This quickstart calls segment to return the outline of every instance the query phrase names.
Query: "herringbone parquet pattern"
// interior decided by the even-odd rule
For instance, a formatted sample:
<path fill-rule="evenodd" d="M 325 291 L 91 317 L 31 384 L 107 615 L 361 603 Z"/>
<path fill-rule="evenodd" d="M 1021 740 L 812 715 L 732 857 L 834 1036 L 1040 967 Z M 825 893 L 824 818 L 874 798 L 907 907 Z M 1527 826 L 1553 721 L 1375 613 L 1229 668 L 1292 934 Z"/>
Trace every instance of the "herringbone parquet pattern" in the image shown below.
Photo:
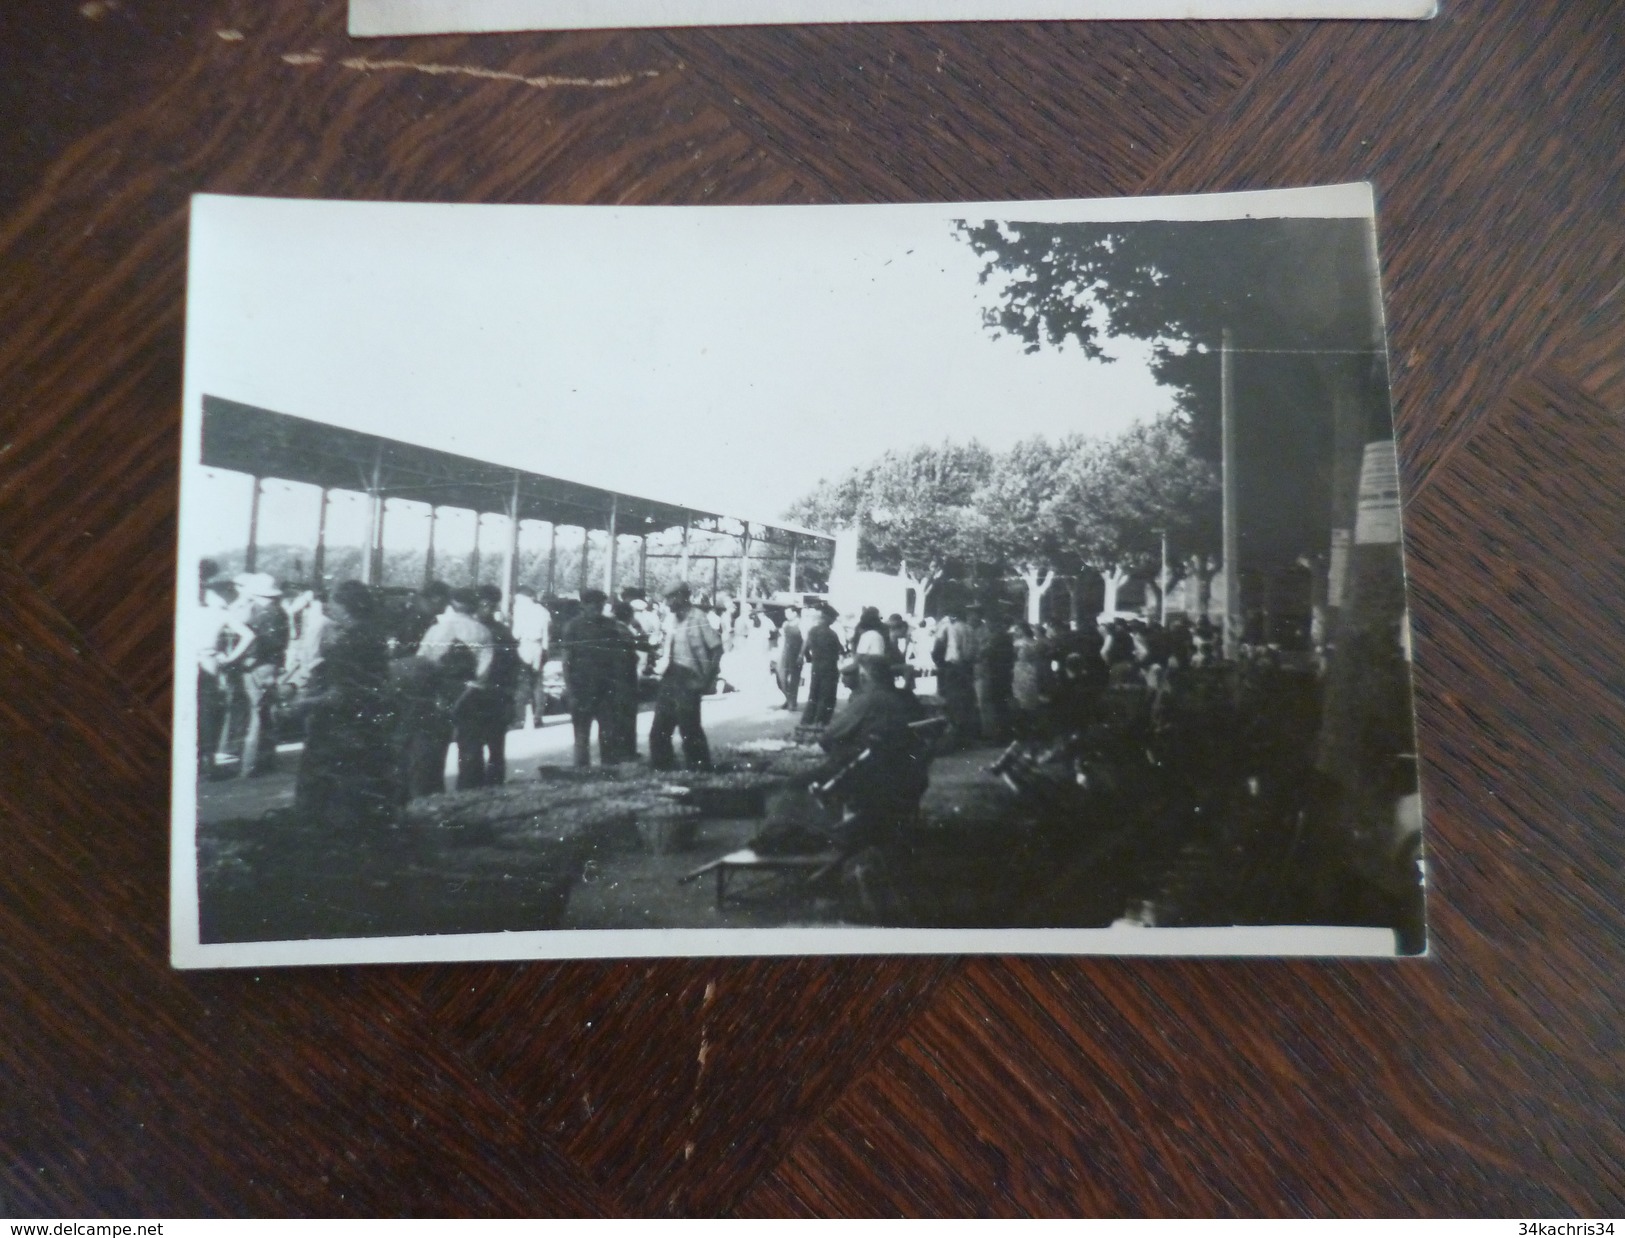
<path fill-rule="evenodd" d="M 1459 0 L 1432 24 L 1019 24 L 514 35 L 350 43 L 340 0 L 123 0 L 120 8 L 20 3 L 0 19 L 12 130 L 0 192 L 0 1212 L 30 1214 L 1614 1213 L 1625 1209 L 1625 865 L 1625 540 L 1617 482 L 1625 452 L 1625 7 L 1605 0 Z M 532 202 L 818 202 L 1102 195 L 1291 185 L 1372 178 L 1378 186 L 1408 514 L 1435 954 L 1404 964 L 906 958 L 471 965 L 178 975 L 167 968 L 167 750 L 186 209 L 190 192 Z M 344 64 L 352 57 L 629 81 L 575 88 Z"/>

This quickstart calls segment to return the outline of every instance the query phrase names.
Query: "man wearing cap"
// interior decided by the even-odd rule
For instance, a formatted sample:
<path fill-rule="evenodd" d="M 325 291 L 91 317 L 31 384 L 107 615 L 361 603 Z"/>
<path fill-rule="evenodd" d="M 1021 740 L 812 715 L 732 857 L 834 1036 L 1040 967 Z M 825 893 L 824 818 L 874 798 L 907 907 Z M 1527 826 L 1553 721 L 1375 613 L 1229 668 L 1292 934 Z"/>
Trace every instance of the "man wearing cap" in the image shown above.
<path fill-rule="evenodd" d="M 675 729 L 681 733 L 685 763 L 691 768 L 709 768 L 710 761 L 709 746 L 701 724 L 701 701 L 718 674 L 722 651 L 721 637 L 698 608 L 693 606 L 687 584 L 679 584 L 667 595 L 673 621 L 666 639 L 665 671 L 660 683 L 649 739 L 650 765 L 657 769 L 671 769 L 676 762 L 671 738 Z"/>
<path fill-rule="evenodd" d="M 230 677 L 234 695 L 240 693 L 247 707 L 247 726 L 238 776 L 248 778 L 276 770 L 276 750 L 273 711 L 275 694 L 289 640 L 289 621 L 281 603 L 281 591 L 273 577 L 267 573 L 243 572 L 235 578 L 239 608 L 238 641 L 218 665 Z"/>

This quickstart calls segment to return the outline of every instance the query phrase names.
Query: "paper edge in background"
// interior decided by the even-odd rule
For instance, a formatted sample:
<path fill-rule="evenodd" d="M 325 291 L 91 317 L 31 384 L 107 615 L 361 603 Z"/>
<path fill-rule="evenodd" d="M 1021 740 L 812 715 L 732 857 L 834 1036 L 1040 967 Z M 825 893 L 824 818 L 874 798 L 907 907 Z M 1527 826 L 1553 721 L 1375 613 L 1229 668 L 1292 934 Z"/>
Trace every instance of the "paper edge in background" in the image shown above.
<path fill-rule="evenodd" d="M 805 0 L 792 4 L 765 5 L 755 0 L 685 0 L 677 4 L 657 0 L 349 0 L 349 34 L 360 37 L 537 30 L 839 23 L 1049 20 L 1430 19 L 1438 12 L 1437 0 L 1026 0 L 1018 5 L 970 0 Z"/>

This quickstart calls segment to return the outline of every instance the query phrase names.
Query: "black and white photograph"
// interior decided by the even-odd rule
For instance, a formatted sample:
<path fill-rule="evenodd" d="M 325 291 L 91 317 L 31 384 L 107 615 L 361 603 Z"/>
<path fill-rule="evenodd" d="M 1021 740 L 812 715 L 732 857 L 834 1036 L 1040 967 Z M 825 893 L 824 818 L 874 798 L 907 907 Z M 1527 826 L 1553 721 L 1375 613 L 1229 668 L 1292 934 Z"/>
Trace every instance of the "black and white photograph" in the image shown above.
<path fill-rule="evenodd" d="M 1180 198 L 814 207 L 459 206 L 196 196 L 188 284 L 176 643 L 175 706 L 171 956 L 177 967 L 595 956 L 943 952 L 1388 956 L 1426 953 L 1423 858 L 1398 481 L 1372 192 L 1360 185 Z"/>

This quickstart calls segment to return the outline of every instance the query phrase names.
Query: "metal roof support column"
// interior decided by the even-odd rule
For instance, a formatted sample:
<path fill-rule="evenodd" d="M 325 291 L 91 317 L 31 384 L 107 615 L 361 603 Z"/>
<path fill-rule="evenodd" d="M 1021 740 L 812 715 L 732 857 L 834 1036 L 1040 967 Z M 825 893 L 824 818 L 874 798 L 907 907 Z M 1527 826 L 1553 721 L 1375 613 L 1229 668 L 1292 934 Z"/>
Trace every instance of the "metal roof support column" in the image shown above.
<path fill-rule="evenodd" d="M 557 526 L 555 522 L 549 521 L 550 535 L 547 574 L 546 595 L 555 595 L 555 579 L 557 559 Z"/>
<path fill-rule="evenodd" d="M 604 591 L 607 597 L 614 600 L 618 546 L 618 496 L 612 495 L 610 509 L 608 514 L 607 549 L 604 573 Z"/>
<path fill-rule="evenodd" d="M 479 583 L 481 551 L 480 546 L 480 539 L 482 519 L 482 513 L 475 511 L 474 539 L 473 546 L 470 556 L 470 587 L 477 587 Z"/>
<path fill-rule="evenodd" d="M 262 479 L 257 475 L 252 478 L 252 485 L 247 546 L 245 553 L 244 568 L 245 572 L 256 572 L 257 554 L 257 541 Z"/>
<path fill-rule="evenodd" d="M 742 605 L 748 604 L 750 589 L 750 568 L 751 530 L 749 521 L 743 521 L 743 534 L 741 539 L 740 598 Z"/>
<path fill-rule="evenodd" d="M 382 459 L 383 445 L 380 441 L 375 453 L 374 468 L 366 493 L 369 499 L 369 517 L 367 545 L 362 557 L 362 584 L 381 585 L 382 561 L 378 549 L 381 543 L 383 518 L 382 473 Z"/>
<path fill-rule="evenodd" d="M 798 558 L 799 540 L 796 534 L 791 534 L 791 554 L 789 572 L 789 591 L 794 594 L 798 589 Z"/>
<path fill-rule="evenodd" d="M 580 560 L 578 567 L 578 595 L 587 587 L 588 571 L 588 561 L 590 545 L 590 528 L 584 525 L 582 546 Z"/>
<path fill-rule="evenodd" d="M 312 587 L 318 589 L 322 588 L 325 574 L 326 529 L 330 491 L 324 487 L 320 491 L 317 532 L 312 563 Z"/>
<path fill-rule="evenodd" d="M 426 588 L 434 580 L 435 560 L 435 536 L 438 518 L 438 506 L 431 504 L 429 516 L 428 539 L 426 550 L 422 585 Z"/>
<path fill-rule="evenodd" d="M 690 565 L 689 544 L 692 519 L 691 513 L 685 511 L 681 537 L 680 576 L 680 583 L 688 584 Z"/>
<path fill-rule="evenodd" d="M 376 500 L 376 516 L 373 541 L 369 551 L 371 584 L 380 585 L 384 584 L 384 563 L 385 528 L 387 509 L 387 500 L 381 493 Z"/>
<path fill-rule="evenodd" d="M 646 533 L 640 536 L 639 558 L 639 582 L 638 586 L 640 591 L 646 592 L 647 586 L 648 534 Z"/>
<path fill-rule="evenodd" d="M 517 581 L 520 522 L 519 513 L 519 495 L 520 477 L 516 471 L 513 481 L 508 508 L 509 529 L 505 549 L 501 584 L 502 592 L 502 611 L 511 618 L 513 602 Z"/>
<path fill-rule="evenodd" d="M 375 530 L 378 519 L 378 497 L 376 493 L 368 492 L 368 512 L 367 541 L 361 557 L 361 583 L 368 585 L 375 584 L 372 548 L 375 538 Z"/>

